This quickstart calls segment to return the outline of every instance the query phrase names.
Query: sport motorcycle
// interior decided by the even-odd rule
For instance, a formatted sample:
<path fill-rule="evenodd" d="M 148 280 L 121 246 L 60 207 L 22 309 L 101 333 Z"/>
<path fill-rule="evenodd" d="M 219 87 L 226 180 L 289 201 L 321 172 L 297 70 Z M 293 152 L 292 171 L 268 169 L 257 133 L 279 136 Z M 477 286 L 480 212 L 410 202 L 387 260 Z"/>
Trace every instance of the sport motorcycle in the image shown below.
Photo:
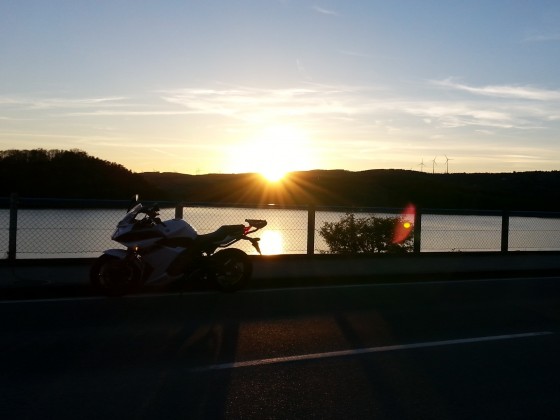
<path fill-rule="evenodd" d="M 251 278 L 253 269 L 250 257 L 242 249 L 228 247 L 240 241 L 249 241 L 260 255 L 259 238 L 248 236 L 267 225 L 266 220 L 246 219 L 247 224 L 223 225 L 212 233 L 198 234 L 195 228 L 181 218 L 162 221 L 159 216 L 159 208 L 156 204 L 150 207 L 142 205 L 136 196 L 130 205 L 124 218 L 119 222 L 111 238 L 127 248 L 108 249 L 97 259 L 91 269 L 90 281 L 95 290 L 108 296 L 121 296 L 135 292 L 148 285 L 165 285 L 176 282 L 201 281 L 210 282 L 221 290 L 231 292 L 245 287 Z"/>

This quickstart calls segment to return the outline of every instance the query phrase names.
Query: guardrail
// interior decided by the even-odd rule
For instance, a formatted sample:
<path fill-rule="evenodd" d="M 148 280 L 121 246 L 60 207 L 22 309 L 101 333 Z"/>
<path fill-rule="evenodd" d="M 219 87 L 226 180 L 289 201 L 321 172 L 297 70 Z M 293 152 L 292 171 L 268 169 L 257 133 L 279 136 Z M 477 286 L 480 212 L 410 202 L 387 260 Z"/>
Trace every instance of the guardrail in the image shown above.
<path fill-rule="evenodd" d="M 88 257 L 93 256 L 114 245 L 110 240 L 110 236 L 123 211 L 130 202 L 125 200 L 34 199 L 13 195 L 9 198 L 0 198 L 0 228 L 0 253 L 10 260 L 18 258 Z M 505 253 L 513 251 L 560 251 L 560 212 L 524 212 L 500 210 L 490 211 L 477 210 L 421 209 L 416 208 L 414 214 L 414 253 L 445 252 L 493 251 Z M 239 205 L 212 203 L 183 203 L 160 201 L 162 219 L 174 217 L 179 218 L 187 217 L 200 233 L 211 232 L 223 224 L 239 223 L 243 218 L 266 218 L 270 223 L 263 231 L 263 244 L 270 243 L 270 249 L 264 253 L 279 254 L 313 254 L 329 252 L 319 233 L 320 227 L 326 223 L 340 220 L 348 212 L 360 217 L 368 217 L 372 215 L 402 215 L 403 208 L 332 207 L 315 206 Z M 277 240 L 281 242 L 280 246 L 273 245 Z"/>

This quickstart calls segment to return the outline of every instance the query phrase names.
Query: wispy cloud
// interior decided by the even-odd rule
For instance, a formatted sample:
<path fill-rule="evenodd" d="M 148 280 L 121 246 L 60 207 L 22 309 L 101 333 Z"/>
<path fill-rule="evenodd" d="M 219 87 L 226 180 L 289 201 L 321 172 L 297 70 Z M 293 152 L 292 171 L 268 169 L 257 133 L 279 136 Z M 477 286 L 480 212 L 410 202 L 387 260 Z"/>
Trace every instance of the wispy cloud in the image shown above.
<path fill-rule="evenodd" d="M 380 134 L 395 138 L 406 133 L 413 137 L 419 130 L 427 136 L 438 134 L 437 129 L 471 129 L 472 133 L 491 135 L 503 130 L 537 130 L 556 127 L 560 118 L 560 91 L 543 89 L 530 86 L 516 86 L 500 85 L 474 86 L 447 79 L 428 83 L 422 96 L 371 87 L 353 85 L 324 85 L 307 82 L 298 87 L 278 88 L 260 88 L 236 85 L 215 84 L 200 88 L 186 88 L 151 92 L 135 99 L 116 96 L 77 99 L 0 97 L 0 117 L 14 126 L 25 119 L 30 118 L 40 121 L 54 121 L 59 128 L 61 118 L 76 118 L 76 123 L 96 128 L 96 117 L 106 125 L 106 118 L 119 117 L 157 118 L 161 116 L 186 116 L 202 131 L 209 120 L 223 132 L 248 130 L 251 125 L 298 124 L 330 136 L 352 133 L 356 140 Z M 463 92 L 468 95 L 441 95 L 441 88 L 451 91 Z M 119 118 L 115 118 L 110 124 L 119 126 Z M 132 122 L 122 121 L 123 126 Z"/>
<path fill-rule="evenodd" d="M 338 16 L 338 13 L 335 11 L 328 9 L 322 7 L 317 5 L 315 5 L 311 8 L 315 11 L 321 14 L 334 16 Z"/>
<path fill-rule="evenodd" d="M 470 125 L 505 128 L 512 128 L 514 125 L 513 116 L 507 112 L 490 109 L 480 109 L 479 105 L 421 102 L 416 104 L 412 103 L 408 104 L 403 104 L 403 109 L 409 113 L 423 118 L 427 118 L 429 123 L 437 121 L 442 125 L 446 127 L 461 127 Z"/>
<path fill-rule="evenodd" d="M 148 116 L 159 116 L 184 115 L 193 114 L 194 112 L 185 111 L 169 110 L 146 110 L 142 111 L 130 110 L 92 110 L 94 111 L 76 112 L 69 112 L 60 115 L 63 116 L 71 117 L 88 116 L 96 116 L 100 117 L 107 116 L 124 116 L 133 117 L 137 116 L 141 117 Z"/>
<path fill-rule="evenodd" d="M 493 97 L 508 98 L 522 99 L 544 101 L 556 101 L 560 100 L 560 90 L 551 90 L 543 89 L 531 86 L 494 85 L 482 86 L 483 87 L 470 86 L 455 82 L 451 79 L 432 82 L 439 86 L 456 90 L 468 92 L 473 94 Z"/>
<path fill-rule="evenodd" d="M 82 98 L 75 99 L 69 98 L 50 98 L 19 96 L 0 96 L 0 107 L 5 106 L 18 107 L 22 109 L 44 110 L 49 109 L 62 109 L 67 108 L 72 109 L 89 107 L 103 105 L 117 105 L 121 106 L 123 105 L 118 103 L 126 99 L 125 97 L 104 97 Z"/>
<path fill-rule="evenodd" d="M 310 87 L 279 89 L 262 89 L 246 87 L 238 87 L 226 89 L 185 89 L 162 92 L 162 99 L 170 103 L 182 106 L 192 112 L 218 115 L 235 118 L 247 121 L 253 121 L 295 116 L 328 115 L 346 115 L 359 111 L 360 104 L 356 103 L 351 89 L 343 87 L 322 87 L 314 85 Z"/>
<path fill-rule="evenodd" d="M 185 110 L 170 109 L 165 103 L 153 103 L 153 97 L 140 99 L 121 96 L 117 96 L 82 98 L 41 97 L 19 96 L 0 96 L 0 112 L 6 113 L 1 118 L 13 120 L 17 119 L 21 120 L 22 112 L 28 112 L 30 117 L 42 112 L 49 112 L 45 116 L 55 117 L 108 116 L 141 116 L 183 115 L 190 113 Z M 18 115 L 19 118 L 7 117 L 8 114 Z"/>
<path fill-rule="evenodd" d="M 370 58 L 373 57 L 369 54 L 357 51 L 347 50 L 339 50 L 339 53 L 345 55 L 355 57 L 366 58 Z"/>
<path fill-rule="evenodd" d="M 475 87 L 454 83 L 448 80 L 436 84 L 444 87 L 467 92 L 475 96 L 470 99 L 444 98 L 435 90 L 429 96 L 414 98 L 392 94 L 388 91 L 356 86 L 326 86 L 310 84 L 303 88 L 279 89 L 262 89 L 243 87 L 223 89 L 185 89 L 163 92 L 162 99 L 169 103 L 184 107 L 190 113 L 216 115 L 237 120 L 244 123 L 266 123 L 295 118 L 298 122 L 319 123 L 321 127 L 328 126 L 341 128 L 352 124 L 352 133 L 361 128 L 378 130 L 383 127 L 387 133 L 395 133 L 394 126 L 404 129 L 403 124 L 450 128 L 471 127 L 475 130 L 513 129 L 526 130 L 546 128 L 557 121 L 560 114 L 560 104 L 552 100 L 560 97 L 560 92 L 527 87 L 495 86 Z M 523 102 L 518 99 L 526 99 L 531 101 Z"/>

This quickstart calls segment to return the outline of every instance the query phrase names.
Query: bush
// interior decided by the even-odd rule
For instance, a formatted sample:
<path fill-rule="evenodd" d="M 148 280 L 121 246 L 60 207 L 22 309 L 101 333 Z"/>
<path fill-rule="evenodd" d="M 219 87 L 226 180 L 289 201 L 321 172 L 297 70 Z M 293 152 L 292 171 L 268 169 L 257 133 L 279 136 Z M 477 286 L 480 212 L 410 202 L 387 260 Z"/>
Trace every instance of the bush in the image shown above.
<path fill-rule="evenodd" d="M 365 218 L 358 218 L 353 214 L 348 213 L 337 222 L 325 222 L 318 232 L 324 239 L 329 247 L 329 253 L 344 254 L 375 253 L 400 253 L 411 252 L 413 249 L 413 228 L 406 220 L 401 217 L 379 217 L 373 216 Z M 397 232 L 402 232 L 404 228 L 409 231 L 407 235 L 397 235 Z M 400 236 L 405 236 L 403 240 L 399 242 L 394 239 Z"/>

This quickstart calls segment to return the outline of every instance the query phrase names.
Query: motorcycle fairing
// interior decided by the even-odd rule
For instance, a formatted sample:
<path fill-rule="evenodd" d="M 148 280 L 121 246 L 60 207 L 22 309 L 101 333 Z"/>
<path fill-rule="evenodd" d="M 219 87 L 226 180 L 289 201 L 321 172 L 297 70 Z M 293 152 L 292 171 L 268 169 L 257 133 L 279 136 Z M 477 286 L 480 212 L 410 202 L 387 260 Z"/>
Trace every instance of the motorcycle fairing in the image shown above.
<path fill-rule="evenodd" d="M 118 239 L 121 243 L 135 243 L 139 244 L 145 241 L 152 241 L 158 238 L 164 238 L 165 236 L 162 232 L 152 229 L 133 229 L 128 232 L 122 233 L 117 232 L 114 239 Z"/>

